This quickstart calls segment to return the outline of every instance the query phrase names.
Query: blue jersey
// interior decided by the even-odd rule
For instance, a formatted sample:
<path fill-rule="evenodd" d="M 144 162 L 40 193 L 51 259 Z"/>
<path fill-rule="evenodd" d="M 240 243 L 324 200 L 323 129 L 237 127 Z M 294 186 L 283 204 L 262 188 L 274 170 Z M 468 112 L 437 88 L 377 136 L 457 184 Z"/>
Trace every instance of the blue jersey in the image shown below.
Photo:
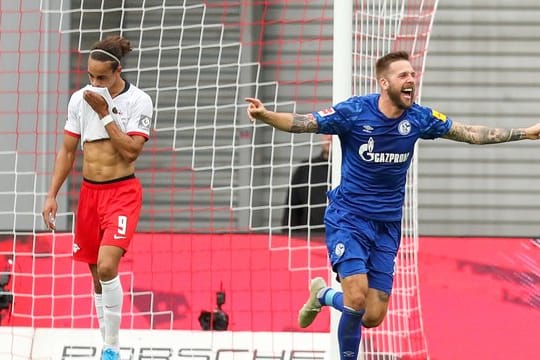
<path fill-rule="evenodd" d="M 378 108 L 379 93 L 363 96 L 355 96 L 324 110 L 313 113 L 318 123 L 319 133 L 338 135 L 341 143 L 342 160 L 341 169 L 341 183 L 328 193 L 329 200 L 336 205 L 368 219 L 383 221 L 401 221 L 405 191 L 406 175 L 414 154 L 415 144 L 419 138 L 434 139 L 447 134 L 453 122 L 443 114 L 415 103 L 398 118 L 392 119 L 386 117 Z"/>

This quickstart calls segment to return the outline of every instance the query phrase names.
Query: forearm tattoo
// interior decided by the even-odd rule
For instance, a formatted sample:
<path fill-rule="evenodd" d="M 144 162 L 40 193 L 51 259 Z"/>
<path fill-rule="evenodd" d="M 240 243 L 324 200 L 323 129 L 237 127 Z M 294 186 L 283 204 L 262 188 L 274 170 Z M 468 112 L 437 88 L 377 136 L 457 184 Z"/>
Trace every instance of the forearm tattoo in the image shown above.
<path fill-rule="evenodd" d="M 524 129 L 514 129 L 492 128 L 481 126 L 475 126 L 459 124 L 456 124 L 447 135 L 448 138 L 458 141 L 465 142 L 472 144 L 491 144 L 507 142 L 521 140 L 527 138 Z"/>
<path fill-rule="evenodd" d="M 293 120 L 291 128 L 291 132 L 295 133 L 316 132 L 318 128 L 318 124 L 313 115 L 311 114 L 299 114 L 293 113 Z"/>

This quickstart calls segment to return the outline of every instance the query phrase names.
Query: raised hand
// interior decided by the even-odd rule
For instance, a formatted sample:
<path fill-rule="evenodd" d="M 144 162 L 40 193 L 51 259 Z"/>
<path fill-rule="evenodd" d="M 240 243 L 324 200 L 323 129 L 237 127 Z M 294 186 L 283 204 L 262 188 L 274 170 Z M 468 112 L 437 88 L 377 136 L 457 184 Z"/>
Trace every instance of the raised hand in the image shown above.
<path fill-rule="evenodd" d="M 245 99 L 249 104 L 247 111 L 248 116 L 251 122 L 255 122 L 256 119 L 267 111 L 263 104 L 259 99 L 255 98 L 245 98 Z"/>
<path fill-rule="evenodd" d="M 109 107 L 107 102 L 103 96 L 93 91 L 85 90 L 83 94 L 84 99 L 101 118 L 109 114 Z"/>

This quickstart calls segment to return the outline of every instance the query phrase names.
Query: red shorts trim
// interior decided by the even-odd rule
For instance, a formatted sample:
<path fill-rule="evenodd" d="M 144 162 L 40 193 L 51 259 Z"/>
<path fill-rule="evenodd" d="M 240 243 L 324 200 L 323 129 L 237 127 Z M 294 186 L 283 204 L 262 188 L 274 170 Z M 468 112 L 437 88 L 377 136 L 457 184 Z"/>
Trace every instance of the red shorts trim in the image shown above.
<path fill-rule="evenodd" d="M 127 250 L 136 229 L 142 205 L 142 187 L 138 178 L 132 177 L 127 179 L 103 183 L 95 183 L 84 180 L 81 187 L 77 211 L 75 219 L 75 238 L 73 246 L 73 256 L 75 260 L 86 262 L 90 264 L 96 264 L 100 245 L 112 245 Z"/>

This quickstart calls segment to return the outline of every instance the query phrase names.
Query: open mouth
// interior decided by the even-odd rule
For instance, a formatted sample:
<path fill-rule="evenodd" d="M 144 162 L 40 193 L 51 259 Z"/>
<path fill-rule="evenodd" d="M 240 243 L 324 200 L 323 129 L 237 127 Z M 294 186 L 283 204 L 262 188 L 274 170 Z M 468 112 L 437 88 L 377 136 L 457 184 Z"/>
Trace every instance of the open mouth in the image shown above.
<path fill-rule="evenodd" d="M 412 87 L 404 87 L 401 92 L 404 96 L 406 98 L 409 100 L 412 100 L 414 93 L 414 88 Z"/>

